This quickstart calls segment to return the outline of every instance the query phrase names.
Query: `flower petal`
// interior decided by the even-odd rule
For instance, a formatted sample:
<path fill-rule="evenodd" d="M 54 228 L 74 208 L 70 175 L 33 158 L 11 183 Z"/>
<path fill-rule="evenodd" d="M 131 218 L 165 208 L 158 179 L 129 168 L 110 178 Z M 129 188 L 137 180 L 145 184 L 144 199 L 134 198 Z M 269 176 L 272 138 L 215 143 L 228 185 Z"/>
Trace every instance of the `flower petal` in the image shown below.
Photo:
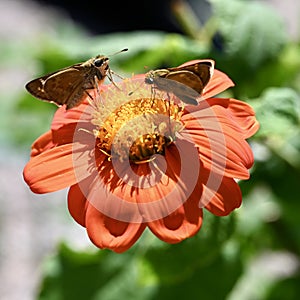
<path fill-rule="evenodd" d="M 234 86 L 233 82 L 226 74 L 221 71 L 215 68 L 212 77 L 205 88 L 202 94 L 202 99 L 207 99 L 212 97 L 224 91 L 230 87 Z M 198 63 L 204 60 L 193 60 L 182 64 L 178 67 L 181 67 L 189 65 Z"/>
<path fill-rule="evenodd" d="M 191 143 L 177 139 L 175 143 L 171 145 L 166 149 L 165 158 L 157 157 L 156 164 L 158 172 L 163 173 L 159 181 L 152 187 L 141 190 L 138 199 L 138 203 L 139 209 L 146 222 L 161 219 L 173 213 L 185 203 L 193 191 L 197 183 L 197 179 L 200 169 L 197 149 Z M 164 163 L 166 164 L 164 169 Z"/>
<path fill-rule="evenodd" d="M 170 145 L 166 151 L 165 157 L 157 155 L 155 159 L 149 163 L 137 164 L 128 164 L 118 161 L 115 162 L 106 160 L 97 164 L 99 172 L 94 181 L 89 193 L 86 197 L 96 208 L 104 214 L 112 218 L 127 222 L 147 222 L 163 218 L 173 212 L 183 204 L 190 195 L 197 183 L 199 159 L 197 148 L 193 145 L 184 141 L 176 140 L 176 145 Z"/>
<path fill-rule="evenodd" d="M 61 127 L 68 124 L 76 124 L 80 120 L 81 122 L 86 121 L 84 122 L 89 122 L 91 119 L 91 113 L 93 109 L 89 104 L 87 101 L 83 101 L 81 104 L 71 109 L 67 110 L 66 110 L 65 106 L 58 108 L 54 115 L 54 116 L 51 127 L 52 130 L 57 130 Z"/>
<path fill-rule="evenodd" d="M 95 127 L 91 121 L 92 115 L 94 108 L 85 101 L 78 106 L 68 110 L 66 110 L 64 106 L 59 108 L 56 112 L 53 119 L 51 127 L 52 133 L 53 142 L 57 145 L 61 145 L 71 143 L 75 141 L 92 145 L 95 141 L 95 138 L 93 136 L 93 130 Z"/>
<path fill-rule="evenodd" d="M 235 124 L 236 124 L 236 129 L 242 134 L 244 138 L 248 138 L 255 134 L 259 128 L 259 124 L 255 117 L 255 112 L 251 106 L 245 102 L 231 98 L 211 98 L 206 100 L 209 105 L 214 108 L 216 114 L 225 116 Z"/>
<path fill-rule="evenodd" d="M 218 173 L 221 175 L 243 179 L 249 179 L 249 174 L 248 170 L 252 165 L 254 160 L 252 150 L 241 134 L 241 129 L 239 129 L 233 121 L 221 112 L 217 110 L 213 106 L 206 109 L 196 110 L 189 114 L 185 114 L 182 118 L 186 127 L 179 133 L 183 136 L 182 137 L 196 144 L 199 149 L 200 158 L 204 165 L 208 169 L 214 169 L 214 172 Z"/>
<path fill-rule="evenodd" d="M 85 183 L 81 182 L 81 184 L 76 184 L 72 186 L 69 190 L 68 195 L 68 208 L 71 215 L 74 219 L 76 222 L 85 227 L 86 213 L 87 206 L 89 205 L 85 196 L 85 194 L 82 189 L 83 184 L 86 185 L 88 184 L 87 181 L 90 182 L 90 178 L 87 178 L 89 179 L 84 181 Z"/>
<path fill-rule="evenodd" d="M 205 206 L 205 208 L 215 215 L 220 216 L 226 216 L 241 205 L 242 201 L 242 195 L 239 186 L 235 180 L 231 178 L 221 176 L 217 174 L 210 172 L 206 169 L 202 168 L 201 178 L 203 190 L 202 196 L 200 202 L 201 207 Z"/>
<path fill-rule="evenodd" d="M 56 191 L 67 187 L 72 185 L 76 183 L 76 177 L 74 173 L 72 159 L 72 145 L 68 144 L 70 145 L 56 147 L 40 154 L 40 155 L 31 158 L 27 165 L 25 166 L 23 174 L 25 181 L 29 185 L 31 190 L 36 193 L 46 193 Z"/>
<path fill-rule="evenodd" d="M 90 175 L 89 164 L 90 151 L 85 145 L 75 144 L 67 144 L 50 149 L 37 156 L 31 158 L 24 169 L 23 175 L 26 182 L 30 187 L 31 190 L 36 193 L 46 193 L 56 191 L 73 185 L 82 180 Z M 74 162 L 76 162 L 76 174 L 74 168 Z"/>
<path fill-rule="evenodd" d="M 175 144 L 166 149 L 166 159 L 172 170 L 173 174 L 177 176 L 176 184 L 173 189 L 180 200 L 182 204 L 176 209 L 163 218 L 149 222 L 148 225 L 152 232 L 163 241 L 170 243 L 177 243 L 196 234 L 199 230 L 202 224 L 202 209 L 199 208 L 200 195 L 202 194 L 202 187 L 197 184 L 201 170 L 197 155 L 193 153 L 195 149 L 192 145 L 184 141 L 177 139 Z M 184 174 L 183 167 L 187 167 L 189 174 Z M 188 160 L 183 160 L 179 155 L 183 156 Z"/>
<path fill-rule="evenodd" d="M 207 99 L 217 95 L 222 92 L 229 88 L 234 86 L 234 84 L 230 78 L 224 73 L 216 69 L 215 68 L 213 75 L 211 79 L 208 83 L 203 92 L 202 97 L 203 99 Z"/>
<path fill-rule="evenodd" d="M 150 229 L 158 238 L 168 243 L 177 243 L 196 234 L 200 230 L 202 223 L 203 212 L 199 207 L 199 196 L 202 192 L 198 185 L 197 185 L 190 197 L 186 200 L 184 204 L 174 212 L 162 219 L 147 223 Z"/>
<path fill-rule="evenodd" d="M 38 155 L 49 149 L 53 148 L 55 145 L 55 144 L 52 139 L 52 132 L 53 131 L 49 130 L 34 141 L 31 147 L 31 151 L 30 156 L 33 157 Z"/>
<path fill-rule="evenodd" d="M 57 145 L 62 145 L 72 143 L 74 140 L 74 134 L 76 130 L 77 126 L 76 124 L 68 124 L 63 126 L 57 130 L 52 130 L 52 134 L 53 142 Z"/>
<path fill-rule="evenodd" d="M 87 232 L 92 242 L 98 247 L 102 249 L 107 248 L 112 250 L 118 253 L 122 253 L 131 247 L 137 240 L 145 229 L 146 225 L 141 223 L 129 223 L 117 220 L 111 218 L 106 216 L 96 209 L 93 205 L 89 204 L 86 211 L 86 224 Z"/>

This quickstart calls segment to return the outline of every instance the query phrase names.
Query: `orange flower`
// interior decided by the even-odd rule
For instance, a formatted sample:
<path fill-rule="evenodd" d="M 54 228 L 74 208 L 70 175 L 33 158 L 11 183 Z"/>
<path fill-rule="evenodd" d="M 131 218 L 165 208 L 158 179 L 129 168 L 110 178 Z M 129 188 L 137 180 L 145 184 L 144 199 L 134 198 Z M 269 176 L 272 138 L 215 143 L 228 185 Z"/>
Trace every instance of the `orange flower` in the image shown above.
<path fill-rule="evenodd" d="M 160 239 L 169 243 L 177 243 L 196 234 L 202 225 L 203 207 L 218 216 L 225 216 L 241 205 L 242 196 L 235 179 L 249 179 L 249 169 L 253 163 L 253 154 L 246 140 L 256 132 L 259 126 L 252 108 L 246 103 L 230 98 L 211 98 L 233 85 L 232 81 L 222 72 L 215 70 L 212 78 L 204 91 L 198 106 L 184 106 L 175 96 L 158 90 L 153 91 L 150 85 L 145 85 L 143 74 L 118 83 L 118 88 L 113 85 L 102 86 L 99 96 L 95 90 L 95 103 L 85 102 L 73 109 L 59 108 L 54 117 L 51 129 L 33 143 L 30 160 L 24 170 L 24 179 L 34 193 L 46 193 L 69 187 L 68 200 L 69 211 L 75 220 L 86 228 L 91 241 L 100 248 L 108 248 L 116 252 L 122 252 L 131 247 L 147 227 Z"/>

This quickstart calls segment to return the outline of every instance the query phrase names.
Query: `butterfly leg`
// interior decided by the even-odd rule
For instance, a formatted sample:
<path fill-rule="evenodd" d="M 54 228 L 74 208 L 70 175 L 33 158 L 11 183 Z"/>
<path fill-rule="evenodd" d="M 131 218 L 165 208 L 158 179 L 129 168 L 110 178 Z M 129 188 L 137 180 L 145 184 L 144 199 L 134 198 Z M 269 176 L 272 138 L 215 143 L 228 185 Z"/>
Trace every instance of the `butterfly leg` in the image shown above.
<path fill-rule="evenodd" d="M 124 79 L 124 78 L 119 75 L 118 74 L 114 72 L 109 68 L 106 77 L 107 75 L 107 77 L 111 82 L 117 89 L 121 90 L 117 85 L 113 79 L 112 74 L 114 74 L 118 76 L 119 78 Z"/>
<path fill-rule="evenodd" d="M 97 91 L 97 95 L 100 96 L 100 91 L 98 82 L 97 77 L 98 76 L 94 76 L 94 85 Z"/>
<path fill-rule="evenodd" d="M 112 75 L 113 74 L 123 80 L 126 79 L 120 75 L 119 74 L 115 72 L 110 69 L 108 70 L 110 71 L 108 71 L 111 77 Z"/>
<path fill-rule="evenodd" d="M 169 123 L 170 137 L 171 135 L 171 131 L 172 133 L 171 126 L 171 120 L 170 105 L 170 96 L 168 91 L 167 93 L 168 101 L 164 101 L 165 103 L 165 107 L 167 112 L 168 110 Z"/>
<path fill-rule="evenodd" d="M 151 107 L 153 107 L 155 98 L 156 94 L 155 96 L 155 90 L 156 90 L 154 85 L 152 83 L 151 88 L 151 98 L 152 102 Z"/>
<path fill-rule="evenodd" d="M 95 101 L 93 100 L 95 100 L 93 96 L 86 90 L 84 91 L 88 97 L 88 99 L 87 99 L 90 105 L 95 109 L 96 109 Z"/>
<path fill-rule="evenodd" d="M 94 78 L 93 87 L 96 89 L 98 98 L 99 98 L 102 105 L 102 106 L 104 105 L 101 96 L 100 98 L 100 93 L 99 82 L 98 78 L 95 74 Z M 91 98 L 93 102 L 93 104 L 90 104 L 95 108 L 97 108 L 97 105 L 94 100 L 96 99 Z M 101 83 L 103 81 L 102 79 Z"/>
<path fill-rule="evenodd" d="M 94 99 L 86 89 L 85 92 L 88 97 L 89 104 L 93 106 L 93 103 L 92 102 Z"/>

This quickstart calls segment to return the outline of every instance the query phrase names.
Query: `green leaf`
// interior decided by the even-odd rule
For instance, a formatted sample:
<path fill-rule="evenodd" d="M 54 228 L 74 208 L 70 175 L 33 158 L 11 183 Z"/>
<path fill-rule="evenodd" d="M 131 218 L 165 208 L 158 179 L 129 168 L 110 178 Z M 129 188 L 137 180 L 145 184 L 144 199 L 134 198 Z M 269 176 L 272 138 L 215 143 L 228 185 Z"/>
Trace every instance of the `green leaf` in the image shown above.
<path fill-rule="evenodd" d="M 214 12 L 214 16 L 219 24 L 218 29 L 221 33 L 225 41 L 225 51 L 229 57 L 234 57 L 237 61 L 241 60 L 248 63 L 251 67 L 256 67 L 264 61 L 273 57 L 278 53 L 282 46 L 286 41 L 286 34 L 284 24 L 282 18 L 268 5 L 262 2 L 256 1 L 226 0 L 228 1 L 218 0 L 210 0 L 213 6 Z"/>
<path fill-rule="evenodd" d="M 261 125 L 258 135 L 268 138 L 273 138 L 280 141 L 286 141 L 290 137 L 295 135 L 299 131 L 300 119 L 300 97 L 292 88 L 268 88 L 253 104 L 258 119 Z"/>
<path fill-rule="evenodd" d="M 60 245 L 57 255 L 49 259 L 44 266 L 44 277 L 38 299 L 47 300 L 53 299 L 74 300 L 88 299 L 95 300 L 112 300 L 117 299 L 122 295 L 123 300 L 172 299 L 176 297 L 185 295 L 191 298 L 199 292 L 199 282 L 205 282 L 202 293 L 210 296 L 205 299 L 220 299 L 228 293 L 240 273 L 240 261 L 239 256 L 229 254 L 229 250 L 223 251 L 227 240 L 234 233 L 234 215 L 222 218 L 206 213 L 202 231 L 196 236 L 175 245 L 164 243 L 153 236 L 148 229 L 132 249 L 120 255 L 110 251 L 104 250 L 94 252 L 90 251 L 74 251 L 64 244 Z M 216 269 L 224 278 L 217 289 L 211 292 L 212 284 Z M 229 269 L 231 274 L 225 276 Z"/>
<path fill-rule="evenodd" d="M 150 69 L 164 67 L 174 67 L 186 61 L 194 59 L 198 59 L 206 57 L 208 50 L 204 44 L 179 34 L 147 31 L 139 31 L 137 32 L 122 34 L 122 40 L 126 39 L 126 46 L 128 45 L 129 50 L 126 54 L 122 54 L 123 61 L 120 54 L 117 59 L 122 63 L 118 66 L 128 72 L 146 72 Z M 121 37 L 112 36 L 119 41 Z M 116 60 L 116 56 L 113 56 L 112 61 Z"/>
<path fill-rule="evenodd" d="M 298 298 L 300 294 L 300 284 L 299 286 L 300 278 L 300 270 L 298 270 L 298 272 L 289 278 L 286 278 L 276 283 L 276 285 L 273 285 L 266 298 L 266 300 L 283 300 L 281 299 L 289 300 L 293 300 Z"/>
<path fill-rule="evenodd" d="M 300 169 L 300 143 L 296 142 L 300 134 L 300 97 L 293 89 L 287 88 L 268 88 L 253 104 L 254 108 L 256 112 L 257 118 L 260 123 L 260 129 L 256 135 L 270 150 L 285 160 L 292 166 Z"/>
<path fill-rule="evenodd" d="M 77 252 L 69 248 L 64 244 L 60 245 L 58 255 L 47 261 L 47 262 L 44 266 L 45 277 L 42 283 L 40 293 L 38 299 L 48 300 L 49 299 L 74 299 L 93 299 L 99 288 L 104 285 L 125 266 L 117 262 L 121 260 L 113 262 L 111 260 L 111 254 L 107 251 L 88 252 L 88 251 Z"/>
<path fill-rule="evenodd" d="M 254 70 L 249 70 L 249 72 L 238 72 L 235 74 L 237 83 L 238 83 L 234 89 L 238 97 L 246 97 L 250 98 L 257 97 L 268 87 L 291 87 L 300 93 L 300 86 L 299 82 L 300 78 L 300 55 L 299 57 L 300 48 L 297 43 L 287 43 L 277 57 L 269 60 Z M 230 73 L 231 71 L 230 65 L 228 66 Z M 232 63 L 235 63 L 233 59 Z"/>

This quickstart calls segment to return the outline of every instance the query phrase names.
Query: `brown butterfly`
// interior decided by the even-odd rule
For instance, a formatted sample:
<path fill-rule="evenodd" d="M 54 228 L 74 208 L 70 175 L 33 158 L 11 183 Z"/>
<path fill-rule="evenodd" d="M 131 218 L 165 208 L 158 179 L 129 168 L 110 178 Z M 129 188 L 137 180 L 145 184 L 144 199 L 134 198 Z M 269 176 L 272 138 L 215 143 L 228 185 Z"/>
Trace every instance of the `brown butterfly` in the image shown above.
<path fill-rule="evenodd" d="M 215 62 L 212 60 L 200 60 L 200 61 L 182 66 L 171 68 L 162 69 L 154 70 L 148 72 L 145 77 L 145 83 L 151 84 L 156 88 L 164 91 L 168 93 L 172 93 L 185 103 L 194 105 L 198 104 L 197 98 L 202 95 L 203 90 L 211 78 L 213 74 Z"/>
<path fill-rule="evenodd" d="M 113 82 L 111 78 L 111 71 L 109 67 L 109 58 L 103 55 L 99 55 L 84 62 L 76 64 L 38 78 L 31 81 L 26 84 L 27 91 L 37 98 L 46 101 L 53 103 L 59 106 L 66 105 L 66 110 L 79 105 L 87 95 L 92 99 L 87 90 L 98 88 L 99 85 L 102 84 L 106 76 Z M 127 51 L 129 49 L 124 49 L 119 52 Z"/>

